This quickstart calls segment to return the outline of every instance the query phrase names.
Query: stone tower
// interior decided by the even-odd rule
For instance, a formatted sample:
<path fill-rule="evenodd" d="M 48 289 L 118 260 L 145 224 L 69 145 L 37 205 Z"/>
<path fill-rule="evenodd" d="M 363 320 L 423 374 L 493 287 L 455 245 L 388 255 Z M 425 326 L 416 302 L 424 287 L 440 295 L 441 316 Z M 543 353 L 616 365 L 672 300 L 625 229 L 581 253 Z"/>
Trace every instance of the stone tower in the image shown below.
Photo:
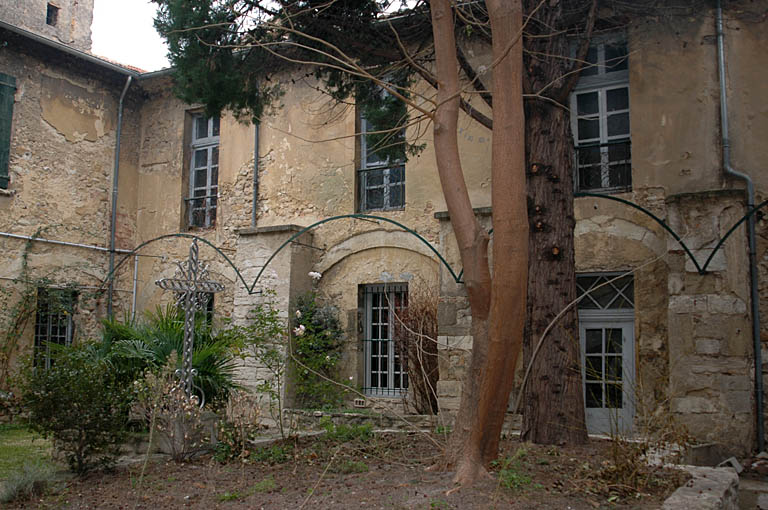
<path fill-rule="evenodd" d="M 91 47 L 91 27 L 93 16 L 94 0 L 0 0 L 0 20 L 61 43 L 83 51 L 89 51 Z"/>

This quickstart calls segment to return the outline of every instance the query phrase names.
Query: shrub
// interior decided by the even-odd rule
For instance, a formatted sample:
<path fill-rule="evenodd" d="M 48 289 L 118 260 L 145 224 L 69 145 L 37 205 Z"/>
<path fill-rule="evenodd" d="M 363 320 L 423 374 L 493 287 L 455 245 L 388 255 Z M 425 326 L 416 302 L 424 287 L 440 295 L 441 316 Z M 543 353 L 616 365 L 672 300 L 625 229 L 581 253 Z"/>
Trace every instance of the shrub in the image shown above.
<path fill-rule="evenodd" d="M 328 471 L 335 473 L 344 474 L 362 473 L 370 471 L 368 465 L 361 461 L 356 461 L 348 459 L 343 460 L 336 464 L 332 464 Z"/>
<path fill-rule="evenodd" d="M 127 412 L 130 401 L 130 389 L 118 382 L 108 364 L 102 360 L 94 358 L 88 346 L 56 349 L 53 355 L 53 366 L 48 369 L 28 367 L 21 378 L 22 401 L 29 414 L 30 428 L 44 436 L 53 438 L 55 446 L 63 452 L 71 469 L 80 475 L 98 465 L 109 466 L 114 462 L 126 433 Z"/>
<path fill-rule="evenodd" d="M 153 433 L 158 433 L 164 450 L 168 452 L 174 461 L 181 462 L 201 452 L 208 442 L 207 432 L 202 419 L 202 411 L 198 397 L 193 394 L 190 398 L 185 394 L 184 384 L 175 376 L 176 354 L 172 353 L 168 362 L 159 373 L 149 373 L 141 380 L 137 380 L 134 385 L 137 397 L 135 408 L 147 421 Z"/>
<path fill-rule="evenodd" d="M 230 396 L 226 411 L 226 420 L 219 427 L 219 434 L 215 457 L 217 461 L 224 462 L 238 457 L 246 461 L 249 454 L 247 447 L 248 441 L 255 437 L 259 427 L 260 408 L 253 397 L 243 392 L 233 392 Z"/>
<path fill-rule="evenodd" d="M 21 469 L 11 474 L 4 483 L 0 496 L 0 502 L 7 503 L 18 501 L 28 500 L 43 494 L 55 479 L 55 472 L 51 465 L 40 462 L 34 463 L 25 463 Z"/>
<path fill-rule="evenodd" d="M 294 446 L 289 443 L 283 443 L 281 444 L 274 444 L 269 447 L 263 447 L 257 448 L 250 454 L 250 459 L 257 462 L 264 462 L 270 465 L 281 464 L 289 461 L 293 453 Z"/>
<path fill-rule="evenodd" d="M 373 436 L 373 427 L 371 423 L 367 423 L 358 425 L 334 424 L 327 416 L 320 420 L 319 424 L 326 432 L 324 436 L 327 440 L 339 442 L 366 441 L 370 440 Z"/>
<path fill-rule="evenodd" d="M 437 318 L 439 298 L 439 293 L 436 288 L 422 279 L 409 287 L 407 307 L 397 311 L 395 322 L 395 349 L 404 358 L 408 376 L 408 387 L 409 399 L 418 414 L 437 414 L 438 408 L 436 389 L 439 376 L 437 339 L 438 335 L 438 323 Z"/>
<path fill-rule="evenodd" d="M 284 404 L 283 399 L 287 361 L 287 351 L 285 341 L 287 337 L 285 320 L 281 318 L 278 308 L 273 305 L 272 300 L 275 295 L 274 291 L 268 290 L 265 294 L 267 299 L 249 312 L 247 324 L 229 327 L 222 333 L 232 339 L 232 343 L 240 347 L 241 358 L 252 358 L 259 367 L 265 369 L 270 375 L 259 382 L 256 387 L 256 391 L 268 397 L 270 415 L 275 421 L 283 438 L 290 436 L 290 426 L 285 426 L 283 411 Z"/>
<path fill-rule="evenodd" d="M 329 410 L 341 407 L 343 400 L 343 387 L 338 381 L 338 364 L 342 356 L 343 336 L 336 306 L 318 304 L 316 293 L 310 293 L 297 299 L 294 326 L 293 352 L 297 362 L 295 369 L 295 386 L 297 403 L 304 408 Z"/>

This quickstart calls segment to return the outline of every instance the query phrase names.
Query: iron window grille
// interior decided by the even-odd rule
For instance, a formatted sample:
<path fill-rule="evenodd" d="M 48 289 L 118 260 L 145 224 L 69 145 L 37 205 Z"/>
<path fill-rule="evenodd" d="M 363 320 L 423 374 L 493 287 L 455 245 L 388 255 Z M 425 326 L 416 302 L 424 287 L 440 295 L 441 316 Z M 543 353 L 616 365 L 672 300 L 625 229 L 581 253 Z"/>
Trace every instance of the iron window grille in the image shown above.
<path fill-rule="evenodd" d="M 631 190 L 631 158 L 627 45 L 625 40 L 607 39 L 598 39 L 588 52 L 585 67 L 581 73 L 579 82 L 570 99 L 572 129 L 576 151 L 576 191 L 622 192 Z"/>
<path fill-rule="evenodd" d="M 407 284 L 363 285 L 364 318 L 363 337 L 365 379 L 363 389 L 365 394 L 370 396 L 399 397 L 406 393 L 408 386 L 407 359 L 397 346 L 396 337 L 399 329 L 394 315 L 407 308 Z"/>
<path fill-rule="evenodd" d="M 74 333 L 74 326 L 73 317 L 77 296 L 75 291 L 68 289 L 53 289 L 40 287 L 37 291 L 37 303 L 34 334 L 34 362 L 35 366 L 47 369 L 52 366 L 52 344 L 66 346 L 71 345 Z"/>
<path fill-rule="evenodd" d="M 189 197 L 185 199 L 187 209 L 189 227 L 209 228 L 215 226 L 217 209 L 220 130 L 220 117 L 212 117 L 208 118 L 202 115 L 195 115 L 193 119 L 192 154 L 190 166 L 190 188 Z"/>
<path fill-rule="evenodd" d="M 405 204 L 405 154 L 398 158 L 382 157 L 377 153 L 377 147 L 370 145 L 367 133 L 374 130 L 368 121 L 361 119 L 361 168 L 358 172 L 360 187 L 360 210 L 365 211 L 402 209 Z M 400 139 L 404 138 L 403 133 L 397 133 L 392 139 L 392 143 L 401 143 Z"/>
<path fill-rule="evenodd" d="M 634 309 L 634 280 L 631 274 L 626 275 L 613 281 L 619 274 L 602 273 L 598 274 L 590 274 L 578 275 L 576 279 L 578 297 L 584 296 L 578 304 L 578 310 L 597 310 Z"/>

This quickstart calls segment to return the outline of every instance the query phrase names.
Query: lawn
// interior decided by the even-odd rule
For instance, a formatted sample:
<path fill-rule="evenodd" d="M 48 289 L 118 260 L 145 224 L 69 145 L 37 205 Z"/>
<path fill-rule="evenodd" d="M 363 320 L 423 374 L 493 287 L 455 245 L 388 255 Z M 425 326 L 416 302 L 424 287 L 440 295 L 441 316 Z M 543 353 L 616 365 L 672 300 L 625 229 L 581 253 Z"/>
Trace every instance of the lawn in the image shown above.
<path fill-rule="evenodd" d="M 19 471 L 25 463 L 44 463 L 53 464 L 51 457 L 51 444 L 49 440 L 44 439 L 37 434 L 30 431 L 22 424 L 0 424 L 0 481 L 8 479 L 10 475 Z"/>

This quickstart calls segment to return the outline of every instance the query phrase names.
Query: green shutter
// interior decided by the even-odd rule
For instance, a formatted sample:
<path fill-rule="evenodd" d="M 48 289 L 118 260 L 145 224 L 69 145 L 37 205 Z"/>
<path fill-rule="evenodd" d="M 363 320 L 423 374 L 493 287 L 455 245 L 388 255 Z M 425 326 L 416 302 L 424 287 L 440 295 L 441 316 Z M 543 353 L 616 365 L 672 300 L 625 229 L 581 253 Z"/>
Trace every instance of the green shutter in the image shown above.
<path fill-rule="evenodd" d="M 16 81 L 14 77 L 0 73 L 0 188 L 7 189 L 9 181 L 9 164 L 11 133 L 13 110 L 16 87 Z"/>

